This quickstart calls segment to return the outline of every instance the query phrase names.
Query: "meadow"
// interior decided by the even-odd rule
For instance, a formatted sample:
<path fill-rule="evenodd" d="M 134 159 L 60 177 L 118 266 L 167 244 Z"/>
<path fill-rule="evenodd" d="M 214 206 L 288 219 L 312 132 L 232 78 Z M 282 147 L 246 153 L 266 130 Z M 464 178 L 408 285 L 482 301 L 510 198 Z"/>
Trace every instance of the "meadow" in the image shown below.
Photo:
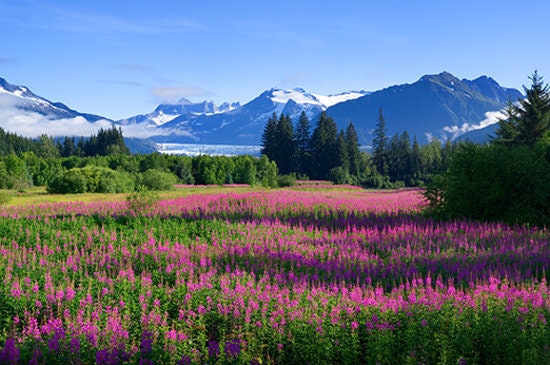
<path fill-rule="evenodd" d="M 38 195 L 0 207 L 0 345 L 0 364 L 419 364 L 550 364 L 550 289 L 547 279 L 550 265 L 549 232 L 543 228 L 463 221 L 436 222 L 420 213 L 425 203 L 420 190 L 368 191 L 352 187 L 336 188 L 313 184 L 289 189 L 205 188 L 181 187 L 137 212 L 120 196 L 50 202 Z"/>

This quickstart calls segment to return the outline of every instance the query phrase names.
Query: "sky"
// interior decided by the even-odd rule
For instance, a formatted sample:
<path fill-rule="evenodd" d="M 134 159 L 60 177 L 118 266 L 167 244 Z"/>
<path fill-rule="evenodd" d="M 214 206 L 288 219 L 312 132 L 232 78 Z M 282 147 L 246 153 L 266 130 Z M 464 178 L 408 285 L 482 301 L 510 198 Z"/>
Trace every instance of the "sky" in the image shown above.
<path fill-rule="evenodd" d="M 424 75 L 447 71 L 460 78 L 474 79 L 482 75 L 490 76 L 503 86 L 517 88 L 530 85 L 529 77 L 536 69 L 546 82 L 550 79 L 550 41 L 548 26 L 549 2 L 545 0 L 512 1 L 506 0 L 413 0 L 266 1 L 158 0 L 154 1 L 98 0 L 0 0 L 0 76 L 12 84 L 27 86 L 36 94 L 53 101 L 60 101 L 81 112 L 97 114 L 115 120 L 151 112 L 161 102 L 174 102 L 183 97 L 193 101 L 212 100 L 218 104 L 238 101 L 244 104 L 268 89 L 301 87 L 309 92 L 325 95 L 351 90 L 376 91 L 396 84 L 413 83 Z"/>

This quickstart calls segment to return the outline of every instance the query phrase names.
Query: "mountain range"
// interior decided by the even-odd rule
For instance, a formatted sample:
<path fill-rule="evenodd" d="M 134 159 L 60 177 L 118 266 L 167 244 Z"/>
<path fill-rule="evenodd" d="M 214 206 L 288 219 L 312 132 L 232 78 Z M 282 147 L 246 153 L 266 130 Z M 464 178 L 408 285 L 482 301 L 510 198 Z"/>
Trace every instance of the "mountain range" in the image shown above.
<path fill-rule="evenodd" d="M 98 115 L 83 113 L 73 110 L 61 103 L 52 102 L 31 92 L 28 87 L 12 85 L 0 77 L 0 127 L 15 133 L 28 134 L 29 123 L 25 124 L 27 131 L 17 121 L 31 119 L 36 122 L 58 123 L 63 131 L 71 131 L 83 134 L 82 124 L 97 128 L 101 126 L 120 125 L 126 137 L 139 136 L 158 143 L 187 143 L 245 145 L 259 145 L 265 124 L 271 115 L 288 114 L 295 122 L 303 110 L 309 118 L 313 129 L 322 111 L 334 118 L 339 129 L 345 129 L 351 121 L 357 130 L 360 144 L 369 145 L 381 109 L 385 119 L 388 135 L 407 131 L 411 137 L 415 135 L 420 143 L 425 143 L 432 138 L 447 139 L 466 138 L 471 132 L 477 140 L 485 140 L 494 129 L 500 111 L 509 100 L 516 101 L 524 96 L 516 89 L 503 87 L 490 77 L 482 76 L 473 80 L 460 79 L 447 72 L 437 74 L 423 76 L 414 83 L 391 86 L 374 92 L 352 91 L 326 96 L 311 93 L 299 88 L 288 90 L 274 88 L 264 91 L 257 97 L 242 105 L 237 102 L 218 105 L 211 101 L 195 103 L 182 99 L 175 103 L 163 103 L 150 113 L 115 121 Z"/>

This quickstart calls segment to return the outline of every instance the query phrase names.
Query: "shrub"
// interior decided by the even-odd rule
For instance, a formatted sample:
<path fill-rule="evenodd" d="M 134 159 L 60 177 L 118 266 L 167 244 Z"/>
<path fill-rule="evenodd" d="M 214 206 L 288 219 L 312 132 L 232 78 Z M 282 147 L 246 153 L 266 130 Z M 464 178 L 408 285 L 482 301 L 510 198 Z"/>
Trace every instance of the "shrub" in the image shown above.
<path fill-rule="evenodd" d="M 74 168 L 54 177 L 48 182 L 47 189 L 48 193 L 59 194 L 66 194 L 85 193 L 87 190 L 87 182 L 86 177 L 82 174 L 81 169 Z"/>
<path fill-rule="evenodd" d="M 164 190 L 172 190 L 177 182 L 177 178 L 174 174 L 155 169 L 149 169 L 142 174 L 139 183 L 143 186 L 149 190 L 155 190 L 159 191 Z"/>
<path fill-rule="evenodd" d="M 513 224 L 518 223 L 528 223 L 547 226 L 550 222 L 550 187 L 547 182 L 550 181 L 550 147 L 544 145 L 507 147 L 498 145 L 483 146 L 472 144 L 463 144 L 454 154 L 447 172 L 439 176 L 429 185 L 425 195 L 430 205 L 430 213 L 443 218 L 467 218 L 477 220 L 502 221 Z"/>
<path fill-rule="evenodd" d="M 286 175 L 279 175 L 277 178 L 277 185 L 280 187 L 288 187 L 296 185 L 296 175 L 294 174 L 288 174 Z"/>
<path fill-rule="evenodd" d="M 158 192 L 147 189 L 144 185 L 138 185 L 135 191 L 130 194 L 126 197 L 127 204 L 129 212 L 135 216 L 140 216 L 145 215 L 153 211 L 156 207 L 157 203 L 160 199 Z"/>
<path fill-rule="evenodd" d="M 331 181 L 335 184 L 348 184 L 350 181 L 350 176 L 348 171 L 339 165 L 338 167 L 332 168 L 329 173 L 330 182 Z"/>
<path fill-rule="evenodd" d="M 134 180 L 130 174 L 125 172 L 116 171 L 109 169 L 105 169 L 102 173 L 98 182 L 96 192 L 105 193 L 123 193 L 130 192 L 134 190 L 135 184 Z"/>

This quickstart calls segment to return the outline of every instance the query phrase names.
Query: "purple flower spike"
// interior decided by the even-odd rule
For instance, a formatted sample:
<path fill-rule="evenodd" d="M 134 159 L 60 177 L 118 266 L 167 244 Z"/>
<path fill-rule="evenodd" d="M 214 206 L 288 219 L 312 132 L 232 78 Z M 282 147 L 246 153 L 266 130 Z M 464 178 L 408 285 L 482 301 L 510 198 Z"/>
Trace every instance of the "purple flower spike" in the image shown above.
<path fill-rule="evenodd" d="M 12 338 L 7 338 L 6 342 L 4 347 L 0 353 L 0 362 L 4 364 L 16 364 L 19 362 L 20 356 L 20 352 L 18 348 L 16 347 L 15 340 Z"/>

